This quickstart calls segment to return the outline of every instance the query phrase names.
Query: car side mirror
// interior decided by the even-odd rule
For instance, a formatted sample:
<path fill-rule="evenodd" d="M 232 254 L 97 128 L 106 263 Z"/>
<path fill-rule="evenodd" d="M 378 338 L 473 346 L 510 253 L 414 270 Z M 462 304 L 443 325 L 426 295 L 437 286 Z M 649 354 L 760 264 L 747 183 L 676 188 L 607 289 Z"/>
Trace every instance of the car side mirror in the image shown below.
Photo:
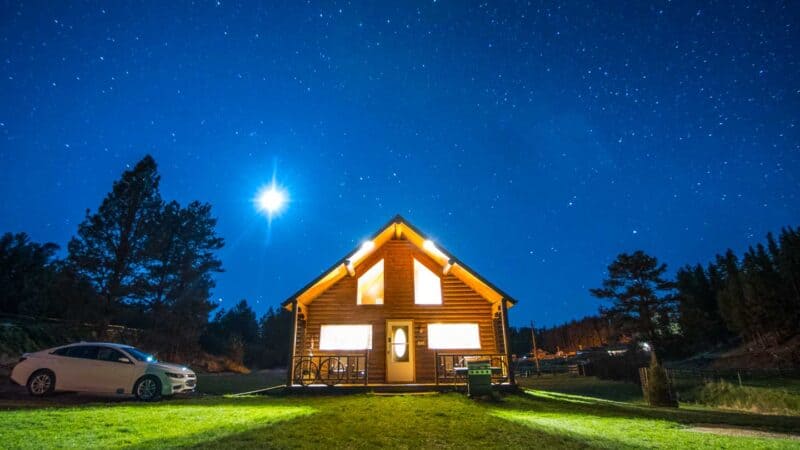
<path fill-rule="evenodd" d="M 130 359 L 126 357 L 122 357 L 118 358 L 118 361 L 122 363 L 130 364 L 132 363 Z"/>

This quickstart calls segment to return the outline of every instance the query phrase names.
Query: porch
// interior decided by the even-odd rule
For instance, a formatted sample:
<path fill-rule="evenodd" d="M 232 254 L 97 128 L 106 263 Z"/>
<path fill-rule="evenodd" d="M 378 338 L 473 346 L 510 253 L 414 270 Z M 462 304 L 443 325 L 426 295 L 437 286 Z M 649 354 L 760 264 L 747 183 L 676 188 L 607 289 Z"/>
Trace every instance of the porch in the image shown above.
<path fill-rule="evenodd" d="M 468 353 L 434 352 L 433 358 L 434 374 L 433 379 L 410 383 L 386 383 L 384 378 L 370 378 L 369 368 L 372 357 L 383 357 L 382 351 L 377 355 L 373 352 L 368 350 L 333 354 L 294 356 L 287 386 L 292 389 L 302 389 L 308 391 L 329 391 L 332 387 L 337 390 L 358 392 L 363 390 L 390 392 L 409 392 L 430 390 L 445 391 L 463 389 L 467 381 L 467 363 L 471 361 L 488 361 L 490 365 L 492 384 L 498 387 L 514 387 L 513 378 L 505 354 L 491 353 Z"/>

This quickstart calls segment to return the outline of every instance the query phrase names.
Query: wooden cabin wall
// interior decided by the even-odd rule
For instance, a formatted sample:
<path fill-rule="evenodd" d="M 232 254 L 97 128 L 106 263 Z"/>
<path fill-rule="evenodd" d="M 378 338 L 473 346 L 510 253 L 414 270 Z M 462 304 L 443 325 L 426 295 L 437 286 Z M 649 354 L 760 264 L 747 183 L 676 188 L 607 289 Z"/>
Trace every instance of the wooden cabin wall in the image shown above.
<path fill-rule="evenodd" d="M 481 350 L 463 351 L 481 353 L 498 353 L 491 304 L 463 282 L 451 274 L 442 278 L 442 291 L 443 301 L 441 305 L 415 305 L 414 300 L 414 284 L 413 257 L 441 276 L 442 268 L 411 243 L 403 239 L 390 240 L 356 268 L 355 277 L 348 276 L 337 282 L 308 305 L 304 324 L 303 339 L 298 339 L 297 355 L 322 355 L 326 353 L 318 350 L 321 324 L 371 324 L 373 335 L 369 366 L 369 382 L 385 382 L 386 344 L 386 320 L 395 319 L 414 320 L 416 383 L 427 383 L 435 381 L 434 351 L 427 348 L 427 323 L 479 323 Z M 381 259 L 384 259 L 384 305 L 357 305 L 357 278 Z"/>

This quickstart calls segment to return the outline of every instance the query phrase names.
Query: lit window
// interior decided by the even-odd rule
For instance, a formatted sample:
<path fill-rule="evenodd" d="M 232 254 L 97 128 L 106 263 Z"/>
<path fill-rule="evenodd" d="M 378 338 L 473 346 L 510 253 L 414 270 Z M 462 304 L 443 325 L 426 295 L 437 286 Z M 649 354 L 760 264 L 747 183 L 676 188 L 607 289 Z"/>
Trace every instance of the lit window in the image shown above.
<path fill-rule="evenodd" d="M 480 349 L 480 337 L 478 324 L 470 323 L 465 323 L 461 324 L 428 324 L 428 345 L 429 349 Z"/>
<path fill-rule="evenodd" d="M 415 304 L 442 304 L 442 295 L 440 278 L 432 271 L 414 258 L 414 277 L 415 299 Z"/>
<path fill-rule="evenodd" d="M 382 305 L 384 298 L 384 260 L 380 260 L 362 275 L 358 278 L 357 304 L 362 305 Z"/>
<path fill-rule="evenodd" d="M 372 349 L 372 325 L 321 325 L 319 345 L 320 350 L 359 350 Z"/>

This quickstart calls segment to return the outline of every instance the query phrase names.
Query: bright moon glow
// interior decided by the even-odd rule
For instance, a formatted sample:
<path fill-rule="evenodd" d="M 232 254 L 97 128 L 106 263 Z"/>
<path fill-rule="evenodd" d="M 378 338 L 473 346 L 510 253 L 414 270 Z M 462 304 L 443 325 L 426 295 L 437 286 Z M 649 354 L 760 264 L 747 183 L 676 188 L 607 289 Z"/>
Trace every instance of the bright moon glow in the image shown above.
<path fill-rule="evenodd" d="M 260 191 L 257 197 L 257 204 L 259 209 L 270 215 L 270 216 L 279 212 L 284 208 L 287 200 L 285 192 L 273 184 Z"/>

